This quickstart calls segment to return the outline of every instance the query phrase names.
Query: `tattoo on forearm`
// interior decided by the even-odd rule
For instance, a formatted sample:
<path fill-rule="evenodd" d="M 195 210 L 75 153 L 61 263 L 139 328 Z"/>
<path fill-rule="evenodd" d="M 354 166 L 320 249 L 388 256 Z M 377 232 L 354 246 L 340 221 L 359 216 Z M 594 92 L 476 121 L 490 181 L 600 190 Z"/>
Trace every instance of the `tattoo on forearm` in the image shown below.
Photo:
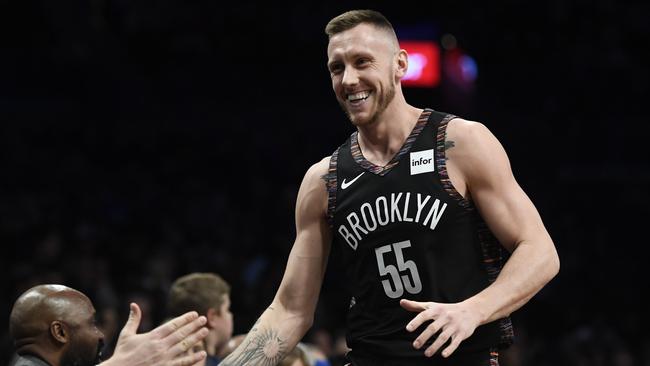
<path fill-rule="evenodd" d="M 243 343 L 230 355 L 219 364 L 222 366 L 241 366 L 245 365 L 264 366 L 273 366 L 278 364 L 285 357 L 287 350 L 286 342 L 279 337 L 277 330 L 271 329 L 260 329 L 259 325 L 261 321 L 261 316 L 256 321 Z M 274 307 L 270 306 L 266 309 L 274 312 Z"/>
<path fill-rule="evenodd" d="M 248 336 L 251 338 L 246 340 L 243 350 L 237 350 L 223 361 L 219 364 L 223 366 L 236 366 L 251 365 L 270 366 L 277 365 L 283 359 L 286 354 L 286 344 L 278 335 L 278 330 L 266 329 L 258 330 L 255 325 Z"/>

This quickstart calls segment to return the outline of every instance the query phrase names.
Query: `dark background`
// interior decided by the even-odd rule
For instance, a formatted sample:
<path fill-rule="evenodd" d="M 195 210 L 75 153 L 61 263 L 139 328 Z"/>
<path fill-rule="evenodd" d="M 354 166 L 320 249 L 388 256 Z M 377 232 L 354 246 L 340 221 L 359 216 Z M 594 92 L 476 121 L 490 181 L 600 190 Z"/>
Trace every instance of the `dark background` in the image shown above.
<path fill-rule="evenodd" d="M 216 271 L 231 283 L 236 333 L 246 332 L 272 298 L 279 283 L 294 236 L 293 208 L 299 183 L 308 167 L 333 151 L 354 130 L 335 102 L 325 64 L 327 39 L 322 30 L 329 19 L 348 9 L 371 7 L 385 13 L 402 35 L 415 29 L 436 41 L 449 32 L 478 64 L 478 79 L 471 89 L 460 88 L 443 75 L 442 86 L 432 90 L 408 89 L 404 93 L 411 104 L 445 111 L 485 123 L 506 148 L 518 181 L 535 203 L 559 251 L 562 266 L 560 274 L 514 317 L 518 343 L 503 357 L 503 365 L 650 365 L 646 245 L 650 178 L 646 138 L 648 91 L 650 84 L 648 10 L 644 4 L 612 1 L 480 2 L 361 2 L 273 3 L 187 0 L 0 1 L 0 231 L 2 280 L 0 310 L 0 364 L 12 354 L 6 326 L 13 300 L 31 285 L 60 282 L 86 292 L 94 302 L 109 339 L 122 325 L 131 299 L 144 306 L 146 331 L 163 319 L 166 289 L 177 276 L 193 271 Z M 346 301 L 337 296 L 343 279 L 331 269 L 325 281 L 314 327 L 306 339 L 324 346 L 341 333 Z"/>

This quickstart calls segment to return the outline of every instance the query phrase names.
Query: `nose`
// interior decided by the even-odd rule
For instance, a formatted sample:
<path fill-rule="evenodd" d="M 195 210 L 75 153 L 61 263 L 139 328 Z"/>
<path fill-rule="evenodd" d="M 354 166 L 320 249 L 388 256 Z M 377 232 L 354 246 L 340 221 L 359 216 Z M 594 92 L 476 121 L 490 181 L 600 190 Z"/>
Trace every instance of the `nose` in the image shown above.
<path fill-rule="evenodd" d="M 343 74 L 342 83 L 344 87 L 354 86 L 359 83 L 358 82 L 359 80 L 357 71 L 353 68 L 350 67 L 346 68 Z"/>

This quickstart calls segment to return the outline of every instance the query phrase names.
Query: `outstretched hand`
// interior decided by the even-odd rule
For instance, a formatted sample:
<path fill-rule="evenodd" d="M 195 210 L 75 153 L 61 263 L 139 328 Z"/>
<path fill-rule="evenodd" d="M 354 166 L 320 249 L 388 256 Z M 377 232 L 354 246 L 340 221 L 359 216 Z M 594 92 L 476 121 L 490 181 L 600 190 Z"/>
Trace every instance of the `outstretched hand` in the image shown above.
<path fill-rule="evenodd" d="M 436 339 L 425 351 L 425 356 L 430 357 L 436 353 L 441 347 L 451 339 L 451 343 L 441 353 L 444 358 L 448 357 L 457 349 L 461 342 L 471 336 L 475 330 L 480 324 L 480 314 L 464 302 L 447 304 L 431 302 L 420 302 L 402 299 L 399 304 L 406 310 L 419 313 L 406 325 L 406 330 L 410 332 L 415 332 L 424 322 L 431 321 L 413 343 L 414 349 L 419 349 L 436 333 L 440 332 Z"/>
<path fill-rule="evenodd" d="M 186 366 L 195 365 L 202 361 L 207 354 L 203 351 L 178 357 L 200 341 L 208 334 L 208 330 L 202 326 L 206 323 L 206 318 L 194 312 L 189 312 L 171 320 L 147 333 L 137 334 L 141 319 L 141 310 L 137 304 L 131 302 L 129 317 L 119 336 L 113 357 L 100 365 L 105 366 L 151 366 L 155 365 L 172 366 Z"/>

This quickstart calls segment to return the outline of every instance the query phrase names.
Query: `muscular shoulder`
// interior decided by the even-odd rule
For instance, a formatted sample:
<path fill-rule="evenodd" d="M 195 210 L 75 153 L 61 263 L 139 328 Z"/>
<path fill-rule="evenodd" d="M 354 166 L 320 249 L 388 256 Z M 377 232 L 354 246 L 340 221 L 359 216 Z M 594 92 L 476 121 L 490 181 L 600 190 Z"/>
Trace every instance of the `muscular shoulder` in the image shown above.
<path fill-rule="evenodd" d="M 297 210 L 306 210 L 310 211 L 317 210 L 318 215 L 325 214 L 327 209 L 327 190 L 325 178 L 329 170 L 330 157 L 328 156 L 311 166 L 307 171 L 303 179 L 298 195 Z"/>
<path fill-rule="evenodd" d="M 326 185 L 326 177 L 329 171 L 330 156 L 329 156 L 322 159 L 318 162 L 312 165 L 306 172 L 301 186 L 301 190 L 304 188 L 320 188 L 325 189 Z"/>
<path fill-rule="evenodd" d="M 453 141 L 455 145 L 460 145 L 457 147 L 466 147 L 477 144 L 485 144 L 489 138 L 493 136 L 486 126 L 479 122 L 471 121 L 460 118 L 455 118 L 450 121 L 447 127 L 446 134 L 446 141 Z"/>
<path fill-rule="evenodd" d="M 329 170 L 330 160 L 331 156 L 327 156 L 311 166 L 304 177 L 317 178 L 324 182 L 323 176 L 327 174 Z"/>
<path fill-rule="evenodd" d="M 504 150 L 500 143 L 487 127 L 481 123 L 457 118 L 449 122 L 446 133 L 446 156 L 450 164 L 457 168 L 465 181 L 469 186 L 474 181 L 484 178 L 488 175 L 504 171 L 505 167 L 509 172 L 509 163 Z"/>

